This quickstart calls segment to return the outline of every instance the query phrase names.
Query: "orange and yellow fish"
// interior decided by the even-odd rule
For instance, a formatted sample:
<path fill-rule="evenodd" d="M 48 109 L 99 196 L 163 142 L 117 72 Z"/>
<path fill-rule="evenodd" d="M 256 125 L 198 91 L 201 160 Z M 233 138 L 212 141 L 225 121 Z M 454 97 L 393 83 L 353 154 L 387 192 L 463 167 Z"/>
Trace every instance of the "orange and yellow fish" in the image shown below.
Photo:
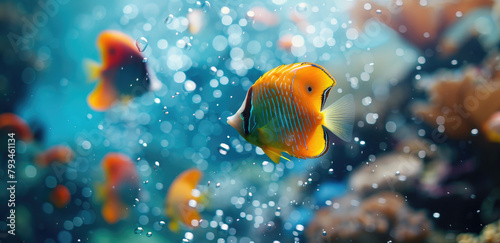
<path fill-rule="evenodd" d="M 101 33 L 98 38 L 97 45 L 101 53 L 103 62 L 102 66 L 91 60 L 86 60 L 85 64 L 90 80 L 100 80 L 95 89 L 89 95 L 87 100 L 90 107 L 95 110 L 102 111 L 109 109 L 117 100 L 128 100 L 134 97 L 139 96 L 152 89 L 158 89 L 161 85 L 149 70 L 144 60 L 146 60 L 136 46 L 133 39 L 121 32 L 108 30 Z"/>
<path fill-rule="evenodd" d="M 52 191 L 49 195 L 49 200 L 54 206 L 58 208 L 62 208 L 64 207 L 70 202 L 71 196 L 69 189 L 66 186 L 62 185 L 57 185 Z"/>
<path fill-rule="evenodd" d="M 169 188 L 165 202 L 166 214 L 170 219 L 169 227 L 171 231 L 176 232 L 180 229 L 180 223 L 190 228 L 197 227 L 201 217 L 196 207 L 200 199 L 200 191 L 195 189 L 203 175 L 201 171 L 197 169 L 188 169 L 176 177 Z"/>
<path fill-rule="evenodd" d="M 3 130 L 8 132 L 13 132 L 15 133 L 17 138 L 24 141 L 29 142 L 33 140 L 33 134 L 30 128 L 26 122 L 21 118 L 15 114 L 11 113 L 2 113 L 4 114 L 0 114 L 0 130 Z"/>
<path fill-rule="evenodd" d="M 56 145 L 39 154 L 35 157 L 35 162 L 41 166 L 44 167 L 50 164 L 55 162 L 64 163 L 68 163 L 74 160 L 75 156 L 73 150 L 67 146 L 61 145 Z"/>
<path fill-rule="evenodd" d="M 120 220 L 120 219 L 128 217 L 128 206 L 133 204 L 136 197 L 138 197 L 139 189 L 139 179 L 136 165 L 132 162 L 130 158 L 123 154 L 119 153 L 109 153 L 102 159 L 102 167 L 104 171 L 106 180 L 103 186 L 100 187 L 99 196 L 104 199 L 104 204 L 102 208 L 102 215 L 106 222 L 113 224 Z"/>
<path fill-rule="evenodd" d="M 283 65 L 269 71 L 259 78 L 249 89 L 241 107 L 234 115 L 228 118 L 228 123 L 233 127 L 249 142 L 261 148 L 275 163 L 279 163 L 282 151 L 299 158 L 311 158 L 318 157 L 326 153 L 329 147 L 328 134 L 325 127 L 344 141 L 351 141 L 354 118 L 354 102 L 351 94 L 344 96 L 329 106 L 325 108 L 331 89 L 336 83 L 333 77 L 322 67 L 313 63 L 298 63 L 287 65 Z"/>

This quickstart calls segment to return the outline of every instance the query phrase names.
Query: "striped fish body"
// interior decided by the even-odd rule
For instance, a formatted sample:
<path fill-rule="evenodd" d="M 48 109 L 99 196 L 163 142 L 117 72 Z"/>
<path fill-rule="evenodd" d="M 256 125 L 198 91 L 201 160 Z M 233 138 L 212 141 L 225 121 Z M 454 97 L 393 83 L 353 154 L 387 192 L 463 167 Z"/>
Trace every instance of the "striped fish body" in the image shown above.
<path fill-rule="evenodd" d="M 309 63 L 297 63 L 288 65 L 283 65 L 267 72 L 248 90 L 245 100 L 236 114 L 228 119 L 228 123 L 237 129 L 240 134 L 249 142 L 260 147 L 274 162 L 279 163 L 281 152 L 285 152 L 295 157 L 302 158 L 311 158 L 323 155 L 328 149 L 327 131 L 322 127 L 325 123 L 325 114 L 322 109 L 331 89 L 337 83 L 326 70 L 317 64 Z"/>

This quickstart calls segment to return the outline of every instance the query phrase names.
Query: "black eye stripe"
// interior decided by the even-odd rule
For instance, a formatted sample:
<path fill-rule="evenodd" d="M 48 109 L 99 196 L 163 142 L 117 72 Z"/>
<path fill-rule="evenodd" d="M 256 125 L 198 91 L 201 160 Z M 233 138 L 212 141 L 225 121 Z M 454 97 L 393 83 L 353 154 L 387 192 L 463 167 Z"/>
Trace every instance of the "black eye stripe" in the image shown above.
<path fill-rule="evenodd" d="M 250 118 L 252 106 L 252 101 L 251 103 L 253 93 L 252 90 L 253 87 L 250 87 L 249 91 L 248 89 L 247 97 L 245 103 L 245 107 L 242 113 L 243 119 L 244 134 L 249 134 L 250 132 L 249 128 Z"/>

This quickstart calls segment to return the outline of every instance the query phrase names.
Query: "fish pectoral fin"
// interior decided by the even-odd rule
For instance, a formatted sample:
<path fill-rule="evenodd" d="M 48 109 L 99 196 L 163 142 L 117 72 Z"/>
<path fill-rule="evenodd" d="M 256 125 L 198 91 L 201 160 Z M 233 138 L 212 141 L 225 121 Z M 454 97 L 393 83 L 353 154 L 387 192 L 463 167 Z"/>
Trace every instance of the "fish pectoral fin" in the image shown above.
<path fill-rule="evenodd" d="M 279 150 L 266 147 L 261 147 L 264 152 L 271 160 L 277 164 L 279 164 L 280 158 L 282 157 L 286 159 L 285 157 L 281 156 L 281 152 Z"/>
<path fill-rule="evenodd" d="M 180 226 L 178 222 L 174 220 L 173 220 L 169 222 L 169 228 L 172 232 L 177 233 L 175 232 L 179 232 L 180 228 Z"/>
<path fill-rule="evenodd" d="M 96 88 L 91 92 L 87 99 L 88 105 L 93 109 L 97 111 L 103 111 L 109 109 L 117 99 L 117 95 L 116 91 L 112 86 L 107 80 L 103 80 L 101 81 L 100 81 Z"/>
<path fill-rule="evenodd" d="M 352 94 L 348 94 L 339 99 L 329 106 L 322 111 L 325 117 L 323 125 L 329 130 L 337 136 L 343 140 L 347 142 L 351 141 L 352 137 L 352 132 L 354 124 L 354 120 L 355 110 L 354 100 Z"/>
<path fill-rule="evenodd" d="M 97 81 L 101 73 L 101 68 L 100 64 L 95 61 L 89 59 L 85 59 L 84 62 L 84 67 L 86 72 L 88 76 L 88 80 L 86 81 Z"/>

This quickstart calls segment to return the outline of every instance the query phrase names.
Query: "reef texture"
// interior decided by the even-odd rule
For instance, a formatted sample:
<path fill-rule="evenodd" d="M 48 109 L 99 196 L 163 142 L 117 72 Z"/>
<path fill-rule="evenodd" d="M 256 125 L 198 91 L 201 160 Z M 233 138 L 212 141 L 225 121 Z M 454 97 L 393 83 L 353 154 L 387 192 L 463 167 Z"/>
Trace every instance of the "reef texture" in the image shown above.
<path fill-rule="evenodd" d="M 466 233 L 460 234 L 457 237 L 457 242 L 460 243 L 496 243 L 500 242 L 500 221 L 499 221 L 491 223 L 485 226 L 479 235 L 475 235 L 470 233 Z"/>
<path fill-rule="evenodd" d="M 478 129 L 482 132 L 486 133 L 483 128 L 484 123 L 496 112 L 500 110 L 500 55 L 496 52 L 480 67 L 469 66 L 457 75 L 453 76 L 451 72 L 442 73 L 432 78 L 434 81 L 429 90 L 430 103 L 425 105 L 415 105 L 413 110 L 416 115 L 422 119 L 428 124 L 436 127 L 438 129 L 433 132 L 433 136 L 438 139 L 443 138 L 439 133 L 444 133 L 451 138 L 456 139 L 467 139 L 476 133 L 473 129 Z"/>
<path fill-rule="evenodd" d="M 349 194 L 341 198 L 332 200 L 333 205 L 319 210 L 306 230 L 306 236 L 309 242 L 420 242 L 424 242 L 431 232 L 431 223 L 426 217 L 424 211 L 416 212 L 406 204 L 405 200 L 402 195 L 392 192 L 384 191 L 366 198 L 361 198 L 355 194 Z"/>

